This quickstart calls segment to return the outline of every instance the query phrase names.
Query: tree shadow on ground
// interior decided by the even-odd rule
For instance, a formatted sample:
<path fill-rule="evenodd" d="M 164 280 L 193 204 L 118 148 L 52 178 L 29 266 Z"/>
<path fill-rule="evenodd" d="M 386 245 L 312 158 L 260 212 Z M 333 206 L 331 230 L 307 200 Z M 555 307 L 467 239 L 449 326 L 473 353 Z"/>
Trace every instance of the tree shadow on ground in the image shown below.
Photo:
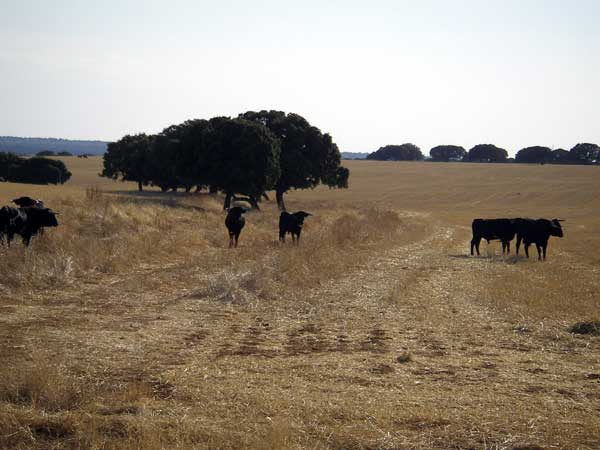
<path fill-rule="evenodd" d="M 149 204 L 200 212 L 206 212 L 205 208 L 199 206 L 182 203 L 182 200 L 189 199 L 214 198 L 213 194 L 203 193 L 169 192 L 148 191 L 108 191 L 103 193 L 130 202 L 142 204 Z"/>

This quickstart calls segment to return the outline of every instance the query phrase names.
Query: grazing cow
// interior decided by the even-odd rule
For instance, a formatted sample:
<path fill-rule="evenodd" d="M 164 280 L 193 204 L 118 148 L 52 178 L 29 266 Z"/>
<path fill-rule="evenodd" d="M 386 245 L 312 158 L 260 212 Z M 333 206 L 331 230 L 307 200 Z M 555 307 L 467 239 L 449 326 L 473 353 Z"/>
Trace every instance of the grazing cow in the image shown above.
<path fill-rule="evenodd" d="M 13 200 L 11 201 L 20 207 L 33 207 L 44 208 L 44 204 L 43 201 L 34 199 L 31 198 L 26 196 L 23 196 Z"/>
<path fill-rule="evenodd" d="M 237 206 L 229 209 L 227 216 L 225 220 L 225 224 L 228 230 L 230 240 L 229 244 L 229 248 L 237 247 L 239 236 L 245 224 L 245 219 L 243 215 L 247 210 L 242 207 Z"/>
<path fill-rule="evenodd" d="M 473 236 L 470 244 L 471 246 L 470 251 L 472 256 L 474 252 L 475 247 L 478 256 L 480 255 L 479 246 L 481 239 L 486 239 L 489 245 L 490 240 L 500 240 L 502 244 L 502 253 L 510 253 L 510 241 L 515 237 L 516 231 L 514 219 L 500 218 L 502 219 L 475 219 L 472 223 L 472 228 Z"/>
<path fill-rule="evenodd" d="M 281 213 L 279 221 L 279 239 L 281 242 L 285 242 L 285 236 L 287 233 L 291 233 L 293 242 L 299 242 L 301 232 L 304 220 L 306 217 L 311 216 L 311 214 L 303 211 L 299 211 L 292 214 L 285 212 Z"/>
<path fill-rule="evenodd" d="M 563 237 L 563 232 L 560 222 L 563 220 L 555 219 L 550 220 L 546 219 L 515 219 L 516 229 L 517 234 L 516 253 L 518 255 L 521 242 L 523 240 L 526 256 L 528 259 L 529 255 L 528 251 L 530 244 L 535 243 L 538 254 L 538 260 L 545 260 L 548 241 L 550 236 Z"/>
<path fill-rule="evenodd" d="M 25 207 L 17 209 L 9 207 L 4 207 L 0 209 L 0 232 L 7 235 L 7 242 L 9 246 L 15 234 L 21 235 L 24 245 L 29 246 L 32 237 L 45 227 L 54 227 L 58 226 L 58 222 L 56 218 L 56 213 L 47 208 L 31 207 Z"/>

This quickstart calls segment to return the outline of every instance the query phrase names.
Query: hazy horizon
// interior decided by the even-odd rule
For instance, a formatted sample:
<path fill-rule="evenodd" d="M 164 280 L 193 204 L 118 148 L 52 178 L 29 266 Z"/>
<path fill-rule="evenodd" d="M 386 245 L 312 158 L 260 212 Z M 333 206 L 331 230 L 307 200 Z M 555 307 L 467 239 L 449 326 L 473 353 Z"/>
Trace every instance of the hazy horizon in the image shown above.
<path fill-rule="evenodd" d="M 320 129 L 331 134 L 342 152 L 372 152 L 387 144 L 415 143 L 426 154 L 434 145 L 453 144 L 467 148 L 488 142 L 507 149 L 511 155 L 521 148 L 536 145 L 569 149 L 579 142 L 600 142 L 600 131 L 595 123 L 600 114 L 600 30 L 596 23 L 600 13 L 600 2 L 507 1 L 495 6 L 474 1 L 438 2 L 373 1 L 364 6 L 361 2 L 306 2 L 286 5 L 269 0 L 256 5 L 238 1 L 216 4 L 188 0 L 169 3 L 109 0 L 101 4 L 85 6 L 73 1 L 22 1 L 17 4 L 0 0 L 4 12 L 0 18 L 0 135 L 112 141 L 132 132 L 156 133 L 168 126 L 188 119 L 235 115 L 248 110 L 275 109 L 299 113 Z"/>

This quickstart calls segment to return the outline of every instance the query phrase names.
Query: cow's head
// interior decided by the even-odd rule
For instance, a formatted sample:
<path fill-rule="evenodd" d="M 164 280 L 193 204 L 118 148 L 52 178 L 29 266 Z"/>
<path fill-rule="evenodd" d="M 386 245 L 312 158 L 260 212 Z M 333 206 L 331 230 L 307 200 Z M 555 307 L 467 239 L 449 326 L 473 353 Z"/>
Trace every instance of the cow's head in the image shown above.
<path fill-rule="evenodd" d="M 563 238 L 563 233 L 561 225 L 562 220 L 558 219 L 553 219 L 551 222 L 551 227 L 550 234 L 553 236 L 559 237 Z"/>
<path fill-rule="evenodd" d="M 25 196 L 23 196 L 13 200 L 11 201 L 20 207 L 28 207 L 35 206 L 38 201 L 32 198 Z"/>
<path fill-rule="evenodd" d="M 240 217 L 245 213 L 247 212 L 247 209 L 243 207 L 237 206 L 233 207 L 228 209 L 228 216 L 236 217 Z"/>
<path fill-rule="evenodd" d="M 25 208 L 26 213 L 28 222 L 31 221 L 32 225 L 40 227 L 54 227 L 58 226 L 58 222 L 56 216 L 59 214 L 55 212 L 48 208 L 38 208 L 32 207 L 30 208 Z"/>
<path fill-rule="evenodd" d="M 308 213 L 304 211 L 299 211 L 293 214 L 299 224 L 303 224 L 303 222 L 305 218 L 312 215 L 313 214 Z"/>

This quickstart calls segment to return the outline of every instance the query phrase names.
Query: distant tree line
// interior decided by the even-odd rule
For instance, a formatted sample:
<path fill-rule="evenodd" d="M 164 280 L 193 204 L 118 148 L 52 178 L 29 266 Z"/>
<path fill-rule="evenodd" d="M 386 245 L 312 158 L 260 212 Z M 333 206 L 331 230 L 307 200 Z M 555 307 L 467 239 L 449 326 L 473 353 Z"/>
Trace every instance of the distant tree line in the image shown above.
<path fill-rule="evenodd" d="M 340 152 L 329 134 L 323 133 L 300 115 L 278 111 L 248 111 L 235 118 L 216 117 L 209 120 L 197 119 L 170 126 L 155 135 L 138 134 L 125 136 L 119 140 L 108 145 L 104 158 L 104 166 L 101 176 L 137 182 L 139 191 L 148 185 L 159 187 L 162 191 L 182 189 L 188 192 L 194 188 L 198 190 L 205 188 L 213 193 L 220 192 L 225 194 L 224 208 L 228 208 L 233 198 L 241 198 L 248 201 L 255 209 L 268 190 L 275 190 L 279 209 L 285 209 L 284 194 L 292 189 L 314 188 L 321 183 L 333 188 L 344 188 L 348 186 L 349 171 L 340 165 Z"/>
<path fill-rule="evenodd" d="M 547 147 L 535 146 L 522 149 L 518 151 L 514 159 L 509 158 L 506 150 L 491 144 L 479 144 L 467 151 L 463 147 L 454 145 L 442 145 L 434 147 L 430 150 L 430 161 L 437 161 L 446 162 L 451 161 L 508 163 L 506 162 L 552 164 L 600 164 L 600 148 L 597 144 L 585 143 L 576 144 L 570 151 L 562 149 L 553 150 Z M 408 143 L 400 145 L 387 145 L 368 155 L 366 159 L 390 161 L 424 160 L 424 156 L 421 151 L 416 145 Z"/>
<path fill-rule="evenodd" d="M 66 151 L 56 152 L 48 150 L 44 150 L 36 153 L 36 156 L 45 157 L 57 156 L 64 157 L 68 157 L 73 156 L 72 153 Z"/>
<path fill-rule="evenodd" d="M 57 154 L 60 152 L 68 152 L 72 154 L 103 154 L 106 150 L 107 143 L 102 141 L 71 140 L 51 138 L 28 138 L 8 136 L 0 136 L 0 152 L 9 152 L 21 155 L 36 155 L 40 152 L 47 151 Z"/>
<path fill-rule="evenodd" d="M 18 156 L 12 153 L 0 152 L 0 181 L 4 181 L 20 183 L 43 184 L 63 184 L 70 179 L 71 175 L 62 161 L 40 157 L 24 158 Z"/>

